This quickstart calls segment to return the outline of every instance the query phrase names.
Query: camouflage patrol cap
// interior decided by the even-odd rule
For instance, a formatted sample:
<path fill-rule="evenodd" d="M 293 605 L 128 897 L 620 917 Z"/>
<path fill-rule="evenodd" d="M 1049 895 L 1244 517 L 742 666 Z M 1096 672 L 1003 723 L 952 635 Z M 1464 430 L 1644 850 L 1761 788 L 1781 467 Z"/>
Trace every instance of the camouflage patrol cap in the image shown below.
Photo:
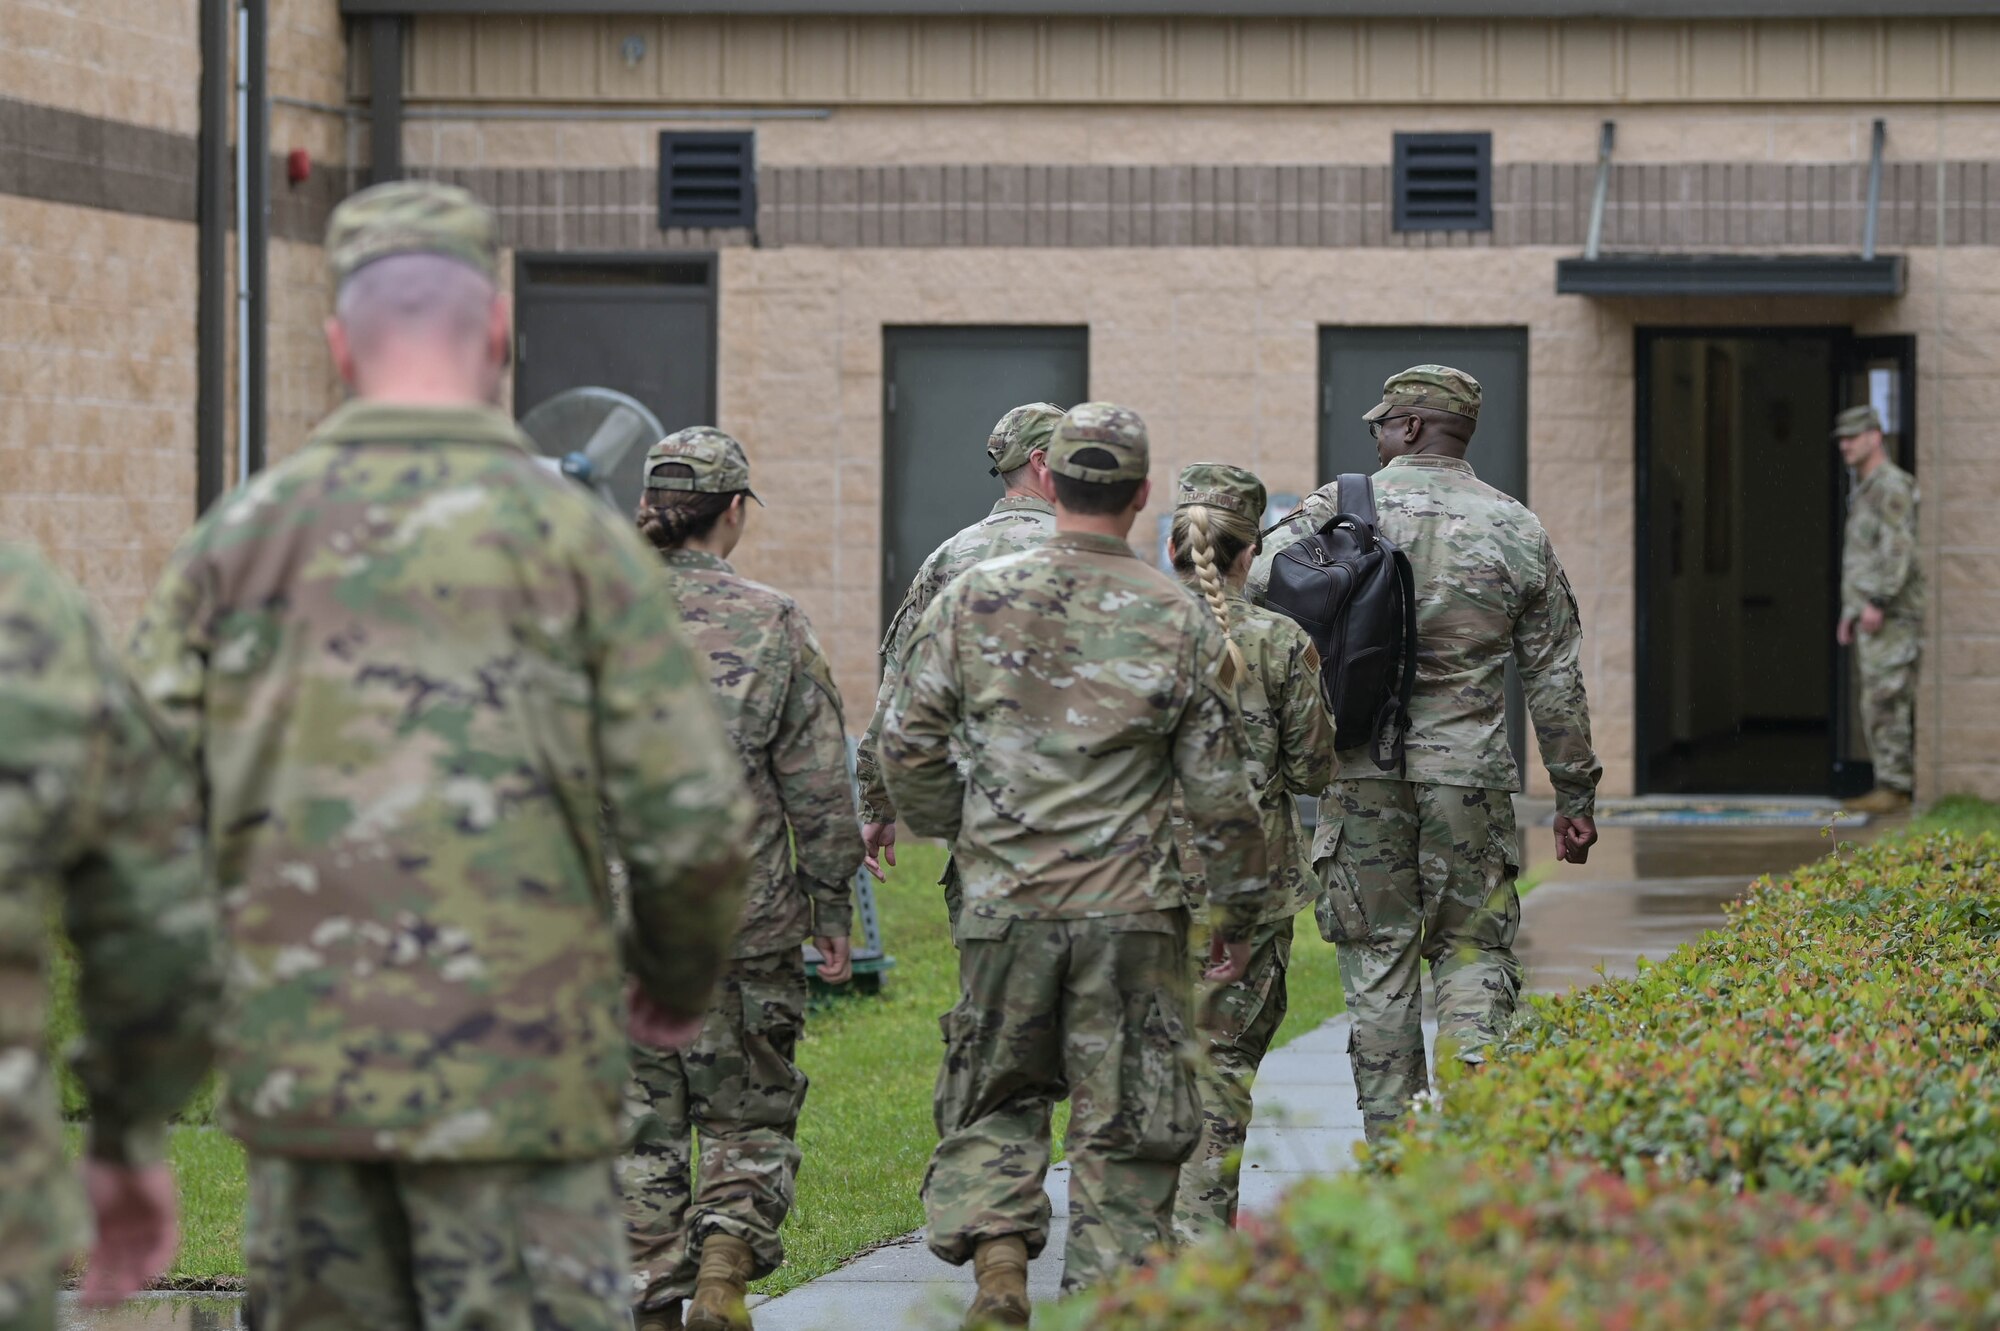
<path fill-rule="evenodd" d="M 1838 416 L 1832 434 L 1835 439 L 1849 438 L 1871 431 L 1881 431 L 1884 427 L 1880 415 L 1872 405 L 1863 405 L 1845 409 Z"/>
<path fill-rule="evenodd" d="M 1084 482 L 1105 483 L 1145 479 L 1149 468 L 1149 446 L 1145 422 L 1131 409 L 1105 402 L 1084 402 L 1074 407 L 1061 418 L 1047 447 L 1047 461 L 1051 472 Z M 1079 454 L 1088 458 L 1092 451 L 1108 456 L 1111 465 L 1090 465 L 1098 460 L 1076 461 Z"/>
<path fill-rule="evenodd" d="M 1382 402 L 1363 415 L 1363 420 L 1371 422 L 1391 414 L 1396 407 L 1416 407 L 1445 411 L 1477 421 L 1482 397 L 1481 387 L 1476 379 L 1460 370 L 1436 364 L 1421 364 L 1390 376 L 1383 385 Z"/>
<path fill-rule="evenodd" d="M 497 228 L 493 213 L 467 190 L 433 181 L 401 180 L 375 186 L 348 197 L 335 208 L 328 222 L 325 246 L 335 289 L 361 268 L 379 259 L 406 253 L 432 253 L 459 260 L 491 280 L 497 280 L 498 262 Z"/>
<path fill-rule="evenodd" d="M 1196 463 L 1183 468 L 1178 479 L 1175 508 L 1199 505 L 1225 510 L 1248 518 L 1253 522 L 1260 522 L 1267 503 L 1266 487 L 1254 473 L 1232 465 L 1216 463 Z"/>
<path fill-rule="evenodd" d="M 1026 464 L 1033 450 L 1046 448 L 1057 424 L 1064 414 L 1061 408 L 1045 401 L 1016 407 L 1009 411 L 996 423 L 987 441 L 986 450 L 992 460 L 991 474 L 997 476 L 1013 471 Z"/>
<path fill-rule="evenodd" d="M 745 493 L 762 504 L 750 487 L 749 467 L 743 447 L 734 437 L 714 427 L 690 427 L 666 436 L 648 450 L 644 464 L 647 488 L 711 494 Z M 663 464 L 679 464 L 691 471 L 691 476 L 655 475 L 655 468 Z"/>

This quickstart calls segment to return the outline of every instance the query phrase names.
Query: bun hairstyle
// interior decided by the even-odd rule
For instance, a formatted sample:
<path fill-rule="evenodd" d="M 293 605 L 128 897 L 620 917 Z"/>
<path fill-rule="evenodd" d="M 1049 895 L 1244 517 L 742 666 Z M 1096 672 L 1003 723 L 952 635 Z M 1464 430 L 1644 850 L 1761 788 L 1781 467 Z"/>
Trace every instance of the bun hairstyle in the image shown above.
<path fill-rule="evenodd" d="M 706 536 L 742 491 L 716 493 L 648 487 L 645 491 L 635 517 L 639 533 L 662 553 L 683 548 L 689 541 Z M 682 462 L 657 465 L 651 474 L 676 478 L 692 478 L 695 474 L 692 468 Z"/>
<path fill-rule="evenodd" d="M 1233 619 L 1222 572 L 1233 565 L 1245 550 L 1256 550 L 1259 545 L 1259 531 L 1254 518 L 1203 502 L 1185 503 L 1175 510 L 1171 527 L 1174 566 L 1180 573 L 1193 575 L 1205 600 L 1226 637 L 1225 685 L 1232 684 L 1246 669 L 1243 653 L 1232 637 Z"/>

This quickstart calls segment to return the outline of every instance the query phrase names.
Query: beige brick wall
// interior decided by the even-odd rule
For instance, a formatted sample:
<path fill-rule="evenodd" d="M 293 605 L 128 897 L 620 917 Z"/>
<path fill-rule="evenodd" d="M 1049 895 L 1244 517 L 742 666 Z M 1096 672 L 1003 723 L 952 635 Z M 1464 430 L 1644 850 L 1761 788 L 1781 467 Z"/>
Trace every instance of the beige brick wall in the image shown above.
<path fill-rule="evenodd" d="M 2000 344 L 2000 249 L 1955 249 L 1914 259 L 1910 294 L 1899 303 L 1595 302 L 1553 294 L 1556 248 L 1385 254 L 1381 251 L 828 251 L 725 251 L 720 314 L 720 424 L 746 439 L 770 510 L 739 556 L 744 569 L 798 594 L 826 641 L 850 707 L 859 713 L 874 693 L 883 425 L 880 404 L 883 324 L 1072 323 L 1090 326 L 1091 394 L 1131 404 L 1149 420 L 1157 478 L 1218 454 L 1257 470 L 1274 489 L 1308 489 L 1316 479 L 1318 328 L 1379 322 L 1527 326 L 1530 331 L 1530 496 L 1571 572 L 1587 627 L 1585 662 L 1609 793 L 1629 793 L 1634 780 L 1635 497 L 1633 331 L 1636 324 L 1836 324 L 1918 334 L 1926 557 L 1934 569 L 1931 666 L 1920 707 L 1920 780 L 1926 795 L 1962 788 L 2000 795 L 2000 685 L 1989 682 L 2000 652 L 2000 545 L 1989 516 L 2000 499 L 2000 471 L 1984 441 L 2000 399 L 1987 381 Z"/>
<path fill-rule="evenodd" d="M 117 634 L 129 629 L 157 571 L 194 514 L 194 226 L 0 195 L 0 478 L 0 537 L 36 543 L 90 591 Z"/>
<path fill-rule="evenodd" d="M 0 90 L 8 97 L 191 135 L 199 128 L 197 93 L 200 68 L 197 25 L 199 0 L 0 0 Z"/>
<path fill-rule="evenodd" d="M 415 119 L 405 125 L 405 153 L 411 165 L 468 168 L 540 166 L 650 166 L 656 163 L 661 128 L 755 128 L 760 163 L 771 166 L 973 163 L 1129 164 L 1211 162 L 1387 162 L 1395 132 L 1491 130 L 1495 161 L 1595 162 L 1600 119 L 1617 121 L 1617 159 L 1626 162 L 1830 162 L 1867 160 L 1872 119 L 1881 114 L 1890 122 L 1884 155 L 1891 161 L 2000 157 L 2000 114 L 1986 106 L 1606 106 L 1598 107 L 1402 106 L 1306 109 L 1278 107 L 1097 108 L 1093 107 L 839 107 L 822 120 L 675 121 L 666 109 L 657 121 L 603 120 Z"/>

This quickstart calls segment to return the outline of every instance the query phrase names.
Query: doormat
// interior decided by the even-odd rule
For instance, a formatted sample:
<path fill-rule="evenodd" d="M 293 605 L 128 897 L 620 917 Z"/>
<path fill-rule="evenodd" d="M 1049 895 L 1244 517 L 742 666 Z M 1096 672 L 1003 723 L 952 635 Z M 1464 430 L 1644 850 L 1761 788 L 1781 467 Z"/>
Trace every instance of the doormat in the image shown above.
<path fill-rule="evenodd" d="M 1600 828 L 1644 828 L 1690 826 L 1711 826 L 1745 828 L 1821 828 L 1833 823 L 1844 829 L 1867 825 L 1869 814 L 1846 811 L 1837 803 L 1721 798 L 1716 799 L 1600 801 L 1596 821 Z"/>

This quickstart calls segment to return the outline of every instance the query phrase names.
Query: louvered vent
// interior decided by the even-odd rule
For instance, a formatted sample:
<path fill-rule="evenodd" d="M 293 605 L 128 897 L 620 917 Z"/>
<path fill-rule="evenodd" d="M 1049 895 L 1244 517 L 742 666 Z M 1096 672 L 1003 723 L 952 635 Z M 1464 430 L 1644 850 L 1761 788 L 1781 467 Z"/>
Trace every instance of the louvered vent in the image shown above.
<path fill-rule="evenodd" d="M 754 227 L 756 212 L 753 134 L 747 132 L 663 132 L 660 137 L 660 227 L 719 228 Z"/>
<path fill-rule="evenodd" d="M 1491 133 L 1401 133 L 1394 135 L 1394 228 L 1399 231 L 1448 230 L 1488 231 L 1492 228 L 1491 185 Z"/>

